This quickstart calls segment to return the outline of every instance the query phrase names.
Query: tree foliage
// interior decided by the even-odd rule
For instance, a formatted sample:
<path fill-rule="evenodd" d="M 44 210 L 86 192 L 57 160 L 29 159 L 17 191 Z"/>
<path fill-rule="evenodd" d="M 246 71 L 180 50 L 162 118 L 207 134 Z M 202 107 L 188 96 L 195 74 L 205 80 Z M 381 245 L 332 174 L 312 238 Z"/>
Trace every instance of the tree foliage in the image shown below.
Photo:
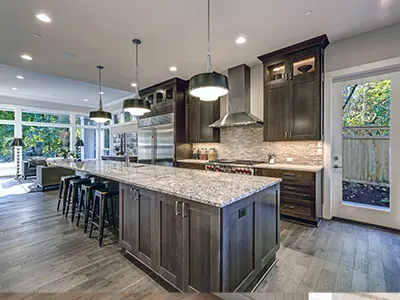
<path fill-rule="evenodd" d="M 390 80 L 382 80 L 380 81 L 375 81 L 357 85 L 344 86 L 342 89 L 342 123 L 343 127 L 354 126 L 390 126 L 390 104 L 391 100 L 390 95 L 391 95 L 390 88 L 391 84 Z"/>

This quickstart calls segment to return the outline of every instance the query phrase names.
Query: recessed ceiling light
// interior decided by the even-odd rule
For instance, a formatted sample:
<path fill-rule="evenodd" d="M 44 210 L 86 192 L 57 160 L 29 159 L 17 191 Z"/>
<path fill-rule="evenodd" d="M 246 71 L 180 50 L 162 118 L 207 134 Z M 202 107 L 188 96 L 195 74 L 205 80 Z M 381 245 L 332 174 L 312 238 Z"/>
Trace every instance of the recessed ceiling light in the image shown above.
<path fill-rule="evenodd" d="M 17 91 L 18 89 L 19 88 L 12 87 L 12 90 Z"/>
<path fill-rule="evenodd" d="M 38 33 L 33 33 L 33 37 L 40 39 L 41 37 L 42 36 Z"/>
<path fill-rule="evenodd" d="M 18 79 L 22 79 L 20 80 L 24 79 L 24 77 L 19 75 L 15 77 Z"/>
<path fill-rule="evenodd" d="M 100 92 L 100 95 L 104 95 L 104 92 Z"/>
<path fill-rule="evenodd" d="M 176 72 L 177 70 L 178 69 L 174 66 L 171 66 L 169 70 L 173 72 Z"/>
<path fill-rule="evenodd" d="M 43 22 L 48 23 L 52 22 L 51 21 L 51 19 L 47 14 L 41 13 L 39 14 L 37 14 L 35 15 L 37 19 L 38 19 Z"/>
<path fill-rule="evenodd" d="M 84 101 L 87 102 L 89 100 L 85 98 Z"/>
<path fill-rule="evenodd" d="M 312 11 L 310 10 L 306 11 L 304 14 L 305 16 L 309 16 L 312 15 Z"/>
<path fill-rule="evenodd" d="M 241 36 L 237 38 L 236 41 L 237 44 L 244 44 L 246 42 L 246 38 L 242 36 Z"/>
<path fill-rule="evenodd" d="M 20 57 L 23 59 L 28 60 L 32 60 L 33 59 L 30 55 L 26 54 L 22 54 Z"/>
<path fill-rule="evenodd" d="M 137 83 L 132 83 L 131 85 L 132 87 L 136 87 L 137 85 Z"/>

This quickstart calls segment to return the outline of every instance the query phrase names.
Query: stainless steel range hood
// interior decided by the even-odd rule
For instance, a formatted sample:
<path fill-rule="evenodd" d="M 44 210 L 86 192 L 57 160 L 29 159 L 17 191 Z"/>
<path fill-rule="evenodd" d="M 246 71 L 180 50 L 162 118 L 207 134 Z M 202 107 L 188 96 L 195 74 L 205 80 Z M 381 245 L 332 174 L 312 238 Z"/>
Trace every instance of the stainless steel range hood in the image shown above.
<path fill-rule="evenodd" d="M 209 126 L 214 128 L 236 126 L 241 126 L 253 124 L 263 124 L 262 120 L 250 113 L 250 69 L 247 65 L 244 64 L 228 69 L 228 74 L 230 90 L 228 97 L 228 114 L 227 114 Z"/>

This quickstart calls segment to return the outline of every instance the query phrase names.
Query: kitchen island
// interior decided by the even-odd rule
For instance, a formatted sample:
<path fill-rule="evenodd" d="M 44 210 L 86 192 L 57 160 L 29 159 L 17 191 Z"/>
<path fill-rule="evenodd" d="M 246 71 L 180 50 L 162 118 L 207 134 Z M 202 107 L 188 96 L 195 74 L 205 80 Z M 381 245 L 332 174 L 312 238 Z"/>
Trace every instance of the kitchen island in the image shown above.
<path fill-rule="evenodd" d="M 152 269 L 164 279 L 182 291 L 215 292 L 250 291 L 275 262 L 275 254 L 279 247 L 279 187 L 280 179 L 202 171 L 132 163 L 128 165 L 124 163 L 111 161 L 88 161 L 79 163 L 63 161 L 56 161 L 52 163 L 79 172 L 83 172 L 120 182 L 120 246 L 139 261 Z"/>

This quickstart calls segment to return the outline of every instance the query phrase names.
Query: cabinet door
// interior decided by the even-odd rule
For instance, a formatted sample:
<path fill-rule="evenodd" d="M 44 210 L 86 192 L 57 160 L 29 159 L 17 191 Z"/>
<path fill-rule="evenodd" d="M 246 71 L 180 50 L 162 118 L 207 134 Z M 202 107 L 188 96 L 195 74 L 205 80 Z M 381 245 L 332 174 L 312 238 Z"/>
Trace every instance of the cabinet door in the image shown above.
<path fill-rule="evenodd" d="M 137 213 L 137 206 L 138 202 L 133 199 L 133 193 L 130 192 L 131 186 L 125 184 L 121 184 L 120 187 L 120 215 L 121 213 L 119 229 L 120 227 L 120 244 L 122 248 L 128 251 L 133 254 L 134 245 L 137 243 L 137 233 L 135 230 L 135 220 Z"/>
<path fill-rule="evenodd" d="M 198 138 L 200 134 L 200 112 L 199 114 L 200 105 L 198 101 L 194 101 L 187 104 L 187 115 L 186 119 L 187 125 L 187 142 L 191 143 L 196 142 L 198 142 Z"/>
<path fill-rule="evenodd" d="M 220 254 L 219 256 L 220 224 L 219 209 L 215 207 L 200 204 L 195 202 L 185 201 L 182 206 L 183 228 L 183 283 L 182 290 L 185 292 L 218 292 L 220 280 Z"/>
<path fill-rule="evenodd" d="M 155 270 L 162 276 L 178 288 L 182 288 L 182 200 L 173 196 L 157 193 L 156 196 L 155 241 L 154 245 L 156 249 Z"/>
<path fill-rule="evenodd" d="M 288 111 L 288 91 L 286 82 L 281 84 L 272 86 L 265 89 L 264 116 L 264 141 L 272 141 L 287 140 L 289 128 Z"/>
<path fill-rule="evenodd" d="M 121 185 L 121 193 L 123 196 L 121 209 L 122 215 L 122 224 L 121 241 L 122 247 L 138 258 L 140 260 L 152 268 L 153 265 L 152 259 L 154 258 L 152 244 L 154 224 L 154 211 L 155 193 L 151 191 L 137 188 L 133 186 L 125 185 Z"/>
<path fill-rule="evenodd" d="M 291 120 L 289 132 L 289 138 L 293 140 L 321 140 L 321 100 L 319 90 L 319 83 L 315 80 L 315 76 L 299 76 L 299 78 L 294 77 L 294 79 L 290 81 L 289 96 L 290 101 L 289 108 L 289 119 Z"/>
<path fill-rule="evenodd" d="M 199 101 L 200 111 L 199 110 L 200 116 L 199 133 L 198 142 L 219 142 L 220 138 L 219 134 L 220 130 L 217 128 L 211 128 L 208 126 L 216 121 L 220 118 L 220 100 L 213 101 L 209 102 L 205 101 Z"/>

